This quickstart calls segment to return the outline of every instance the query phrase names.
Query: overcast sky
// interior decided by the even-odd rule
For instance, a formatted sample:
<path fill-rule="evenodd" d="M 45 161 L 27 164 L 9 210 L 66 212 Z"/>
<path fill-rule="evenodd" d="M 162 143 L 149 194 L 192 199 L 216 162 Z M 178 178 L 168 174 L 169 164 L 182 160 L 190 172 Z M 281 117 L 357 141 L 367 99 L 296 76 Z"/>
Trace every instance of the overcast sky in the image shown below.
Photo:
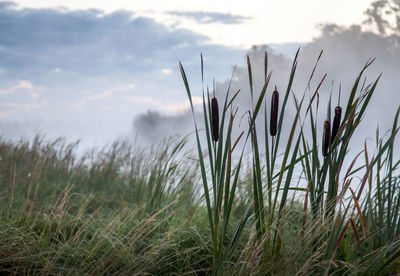
<path fill-rule="evenodd" d="M 180 0 L 152 0 L 148 1 L 142 0 L 106 0 L 102 1 L 74 0 L 16 0 L 20 8 L 28 7 L 35 8 L 56 8 L 63 7 L 74 10 L 98 9 L 110 13 L 122 9 L 134 12 L 137 16 L 142 15 L 150 17 L 163 24 L 185 28 L 207 36 L 212 43 L 219 43 L 230 46 L 243 47 L 249 47 L 255 44 L 293 42 L 308 42 L 318 34 L 316 24 L 328 22 L 345 25 L 360 23 L 363 19 L 363 13 L 372 1 L 366 0 L 277 0 L 249 0 L 245 1 L 209 0 L 196 1 Z"/>
<path fill-rule="evenodd" d="M 363 13 L 372 1 L 362 0 L 347 1 L 343 0 L 327 1 L 314 0 L 300 1 L 217 1 L 213 0 L 193 1 L 125 1 L 121 0 L 105 1 L 17 0 L 13 1 L 0 1 L 0 130 L 5 137 L 14 139 L 40 132 L 50 137 L 65 136 L 81 140 L 88 145 L 101 144 L 121 136 L 131 135 L 134 117 L 149 110 L 156 110 L 164 114 L 176 114 L 185 110 L 188 106 L 177 64 L 180 59 L 184 63 L 196 96 L 199 95 L 200 80 L 199 67 L 199 54 L 203 53 L 206 64 L 206 79 L 212 82 L 213 77 L 222 82 L 228 78 L 234 65 L 244 66 L 246 53 L 254 44 L 268 44 L 289 57 L 299 45 L 310 41 L 319 34 L 318 24 L 327 22 L 345 25 L 362 22 L 365 17 Z"/>

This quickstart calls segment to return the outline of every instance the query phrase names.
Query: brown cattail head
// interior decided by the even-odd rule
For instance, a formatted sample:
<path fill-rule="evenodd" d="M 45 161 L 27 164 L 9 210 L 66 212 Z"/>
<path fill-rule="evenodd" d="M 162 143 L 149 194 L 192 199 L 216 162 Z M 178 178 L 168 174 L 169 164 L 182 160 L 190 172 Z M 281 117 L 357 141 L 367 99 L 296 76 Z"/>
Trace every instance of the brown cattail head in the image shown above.
<path fill-rule="evenodd" d="M 218 141 L 219 135 L 219 117 L 218 102 L 216 98 L 214 96 L 211 101 L 211 107 L 212 125 L 212 137 L 214 141 Z"/>
<path fill-rule="evenodd" d="M 275 86 L 275 90 L 273 92 L 271 102 L 271 108 L 270 127 L 270 134 L 271 136 L 275 136 L 277 132 L 277 121 L 278 117 L 279 99 L 279 93 Z"/>
<path fill-rule="evenodd" d="M 327 119 L 324 123 L 323 133 L 322 150 L 322 154 L 325 158 L 328 154 L 329 145 L 330 139 L 330 123 Z"/>
<path fill-rule="evenodd" d="M 332 129 L 332 130 L 331 142 L 332 144 L 335 139 L 339 129 L 341 119 L 342 109 L 340 106 L 337 106 L 335 109 L 335 114 L 333 122 Z"/>

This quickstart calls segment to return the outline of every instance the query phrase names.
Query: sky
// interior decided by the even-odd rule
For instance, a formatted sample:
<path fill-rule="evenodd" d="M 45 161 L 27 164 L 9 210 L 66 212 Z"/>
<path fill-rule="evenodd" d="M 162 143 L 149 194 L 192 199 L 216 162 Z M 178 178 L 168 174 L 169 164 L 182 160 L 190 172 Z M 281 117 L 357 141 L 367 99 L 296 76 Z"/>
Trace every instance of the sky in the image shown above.
<path fill-rule="evenodd" d="M 248 48 L 254 45 L 268 43 L 303 42 L 308 42 L 318 34 L 316 24 L 327 22 L 348 25 L 359 22 L 363 20 L 363 13 L 372 1 L 368 0 L 324 0 L 284 0 L 278 1 L 270 0 L 225 1 L 205 0 L 201 1 L 173 0 L 166 1 L 162 0 L 139 1 L 125 0 L 102 1 L 74 0 L 16 0 L 20 8 L 28 7 L 33 8 L 56 8 L 63 7 L 73 10 L 97 9 L 109 13 L 121 10 L 133 11 L 138 16 L 147 16 L 154 19 L 160 23 L 181 28 L 189 29 L 208 37 L 210 43 L 216 43 L 235 47 Z"/>
<path fill-rule="evenodd" d="M 336 52 L 330 45 L 335 45 L 329 39 L 329 34 L 321 39 L 320 23 L 332 23 L 344 26 L 361 23 L 365 18 L 364 12 L 372 1 L 359 0 L 347 1 L 342 0 L 330 1 L 309 0 L 305 1 L 236 1 L 124 1 L 120 0 L 102 1 L 17 0 L 13 1 L 0 1 L 0 131 L 3 137 L 16 140 L 22 137 L 29 138 L 38 132 L 50 138 L 64 136 L 72 140 L 80 139 L 83 147 L 100 146 L 117 138 L 138 137 L 141 127 L 133 128 L 139 117 L 151 123 L 156 119 L 166 132 L 180 127 L 188 105 L 177 62 L 182 61 L 188 74 L 195 98 L 195 103 L 200 103 L 200 53 L 203 53 L 206 67 L 205 77 L 208 82 L 224 83 L 230 76 L 234 65 L 245 66 L 245 54 L 255 45 L 267 44 L 274 50 L 271 54 L 277 59 L 276 67 L 284 71 L 299 46 L 311 49 L 303 56 L 303 60 L 313 60 L 322 48 L 326 49 L 326 55 L 335 69 L 330 78 L 350 84 L 351 79 L 341 80 L 357 74 L 349 74 L 349 70 L 356 72 L 365 62 L 367 58 L 382 53 L 382 59 L 371 76 L 375 77 L 387 67 L 390 73 L 394 65 L 388 68 L 383 61 L 395 60 L 385 50 L 386 46 L 375 43 L 378 39 L 366 45 L 366 51 L 360 51 L 361 40 L 351 43 L 354 35 L 342 36 Z M 342 74 L 337 61 L 342 57 L 342 50 L 349 53 L 344 59 L 352 62 Z M 389 82 L 388 87 L 395 86 L 393 82 Z"/>

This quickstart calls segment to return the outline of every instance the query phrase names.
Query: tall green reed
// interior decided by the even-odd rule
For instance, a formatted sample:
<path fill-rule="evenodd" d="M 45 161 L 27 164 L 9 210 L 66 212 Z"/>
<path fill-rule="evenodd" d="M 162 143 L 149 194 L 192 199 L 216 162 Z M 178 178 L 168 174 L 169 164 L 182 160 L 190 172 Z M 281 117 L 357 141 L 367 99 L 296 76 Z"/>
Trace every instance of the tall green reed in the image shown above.
<path fill-rule="evenodd" d="M 307 84 L 306 90 L 299 98 L 292 90 L 298 62 L 299 49 L 294 59 L 281 106 L 279 107 L 279 93 L 277 88 L 272 92 L 270 118 L 267 117 L 267 102 L 266 91 L 271 75 L 268 69 L 268 56 L 266 52 L 264 58 L 264 85 L 258 97 L 254 100 L 253 72 L 249 55 L 247 59 L 247 64 L 251 103 L 249 127 L 243 148 L 250 139 L 252 154 L 252 185 L 253 203 L 244 214 L 228 247 L 234 247 L 245 224 L 253 213 L 255 232 L 255 246 L 262 249 L 259 253 L 261 266 L 274 274 L 285 254 L 283 240 L 288 202 L 304 196 L 303 233 L 307 224 L 319 235 L 313 235 L 313 240 L 306 243 L 313 255 L 317 256 L 322 265 L 318 271 L 323 275 L 329 273 L 332 264 L 343 249 L 347 240 L 354 238 L 363 263 L 362 247 L 368 234 L 366 228 L 366 218 L 373 218 L 386 230 L 377 230 L 377 223 L 368 222 L 375 226 L 374 231 L 384 231 L 387 238 L 380 241 L 380 247 L 389 243 L 391 261 L 398 254 L 397 241 L 393 240 L 400 229 L 398 218 L 400 211 L 400 203 L 396 179 L 393 175 L 400 163 L 393 160 L 393 142 L 397 133 L 397 113 L 390 137 L 385 143 L 381 142 L 371 161 L 367 158 L 364 167 L 366 172 L 354 193 L 354 176 L 362 170 L 355 166 L 362 152 L 351 159 L 349 155 L 349 145 L 364 116 L 381 76 L 368 85 L 361 81 L 365 72 L 374 60 L 368 60 L 357 77 L 344 104 L 343 114 L 340 99 L 332 117 L 331 95 L 327 104 L 327 117 L 322 127 L 317 121 L 319 106 L 319 91 L 327 75 L 323 76 L 305 105 L 306 91 L 311 91 L 310 84 L 322 55 L 322 50 L 318 57 Z M 211 233 L 214 263 L 214 274 L 222 273 L 223 265 L 229 255 L 222 254 L 227 223 L 229 219 L 243 156 L 243 149 L 235 166 L 232 162 L 232 128 L 236 111 L 232 111 L 236 92 L 229 101 L 229 87 L 225 97 L 217 142 L 212 132 L 213 118 L 209 92 L 206 99 L 203 88 L 203 110 L 209 160 L 210 177 L 207 172 L 199 135 L 199 129 L 195 119 L 196 138 Z M 291 96 L 295 107 L 295 116 L 289 119 L 289 131 L 283 131 L 286 109 Z M 180 68 L 191 106 L 193 117 L 195 112 L 191 98 L 191 94 L 184 70 L 180 63 Z M 262 105 L 264 105 L 264 130 L 254 123 Z M 374 170 L 378 183 L 376 193 L 372 189 L 372 177 Z M 261 153 L 259 133 L 263 133 L 265 153 Z M 228 128 L 224 130 L 225 114 L 229 112 L 231 108 Z M 361 197 L 368 180 L 370 191 L 366 197 Z M 388 174 L 382 179 L 383 162 Z M 203 80 L 203 60 L 201 59 L 202 82 Z M 230 194 L 221 195 L 229 189 Z M 265 164 L 260 158 L 265 155 Z M 378 205 L 373 205 L 373 200 L 378 201 Z M 324 231 L 318 231 L 319 226 L 323 227 Z M 389 266 L 390 262 L 384 262 L 385 266 Z M 282 133 L 289 133 L 286 138 Z M 323 130 L 320 141 L 320 130 Z M 283 153 L 278 152 L 283 147 Z"/>
<path fill-rule="evenodd" d="M 230 98 L 230 81 L 221 111 L 221 121 L 216 114 L 216 108 L 217 98 L 210 99 L 210 94 L 208 90 L 206 96 L 204 90 L 204 85 L 202 85 L 204 126 L 205 130 L 205 136 L 207 143 L 207 153 L 209 157 L 209 161 L 210 175 L 207 174 L 207 165 L 203 156 L 203 150 L 200 138 L 200 132 L 195 117 L 195 112 L 192 100 L 192 95 L 183 66 L 179 63 L 180 69 L 189 100 L 194 120 L 197 146 L 202 177 L 204 195 L 208 214 L 212 245 L 213 259 L 213 274 L 218 274 L 222 273 L 224 264 L 229 258 L 239 242 L 241 234 L 245 225 L 248 221 L 253 207 L 249 207 L 247 211 L 236 226 L 235 231 L 227 241 L 226 237 L 240 175 L 240 170 L 242 165 L 244 152 L 248 140 L 250 136 L 262 103 L 269 81 L 267 76 L 263 89 L 258 98 L 255 108 L 250 114 L 249 122 L 250 126 L 245 139 L 242 149 L 239 154 L 238 161 L 234 163 L 231 155 L 238 144 L 244 133 L 243 131 L 235 140 L 232 136 L 232 131 L 237 109 L 233 105 L 235 99 L 240 91 L 235 92 Z M 204 83 L 203 74 L 203 58 L 201 54 L 201 69 L 202 83 Z M 259 206 L 255 205 L 255 210 L 261 210 Z M 235 71 L 235 69 L 232 74 L 231 81 Z M 224 125 L 227 120 L 228 126 Z M 216 131 L 218 128 L 218 135 Z"/>

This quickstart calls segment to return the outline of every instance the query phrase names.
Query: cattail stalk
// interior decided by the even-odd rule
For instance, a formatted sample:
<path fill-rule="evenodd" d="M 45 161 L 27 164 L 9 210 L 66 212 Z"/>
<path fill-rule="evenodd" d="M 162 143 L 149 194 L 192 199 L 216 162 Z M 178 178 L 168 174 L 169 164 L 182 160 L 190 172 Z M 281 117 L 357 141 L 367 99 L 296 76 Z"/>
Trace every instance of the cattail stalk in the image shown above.
<path fill-rule="evenodd" d="M 324 123 L 323 133 L 322 150 L 322 154 L 325 158 L 328 154 L 329 145 L 330 139 L 330 123 L 327 119 Z"/>
<path fill-rule="evenodd" d="M 218 141 L 219 135 L 219 117 L 218 102 L 216 98 L 214 96 L 211 101 L 211 106 L 212 124 L 212 137 L 214 141 Z"/>
<path fill-rule="evenodd" d="M 270 134 L 271 136 L 275 136 L 277 132 L 277 121 L 278 117 L 279 99 L 279 93 L 276 88 L 276 86 L 275 85 L 275 89 L 273 92 L 271 100 L 271 108 L 270 127 Z"/>
<path fill-rule="evenodd" d="M 333 143 L 335 139 L 339 129 L 341 119 L 342 109 L 340 106 L 337 106 L 335 109 L 335 114 L 333 122 L 332 129 L 331 143 Z"/>

